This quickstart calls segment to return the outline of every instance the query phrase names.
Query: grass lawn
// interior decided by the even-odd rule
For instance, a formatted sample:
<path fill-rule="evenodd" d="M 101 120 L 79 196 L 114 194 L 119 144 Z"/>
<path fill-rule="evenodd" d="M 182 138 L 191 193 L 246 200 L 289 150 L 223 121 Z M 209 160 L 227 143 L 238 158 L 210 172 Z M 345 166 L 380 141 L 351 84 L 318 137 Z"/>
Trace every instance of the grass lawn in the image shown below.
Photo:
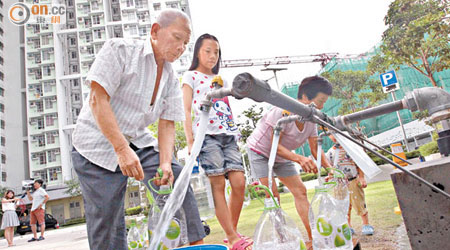
<path fill-rule="evenodd" d="M 395 233 L 396 228 L 403 222 L 402 217 L 394 213 L 393 209 L 397 204 L 397 200 L 393 186 L 391 181 L 381 181 L 383 182 L 371 183 L 365 190 L 367 206 L 369 210 L 369 217 L 370 223 L 375 227 L 375 236 L 369 236 L 361 237 L 361 242 L 364 249 L 386 249 L 377 247 L 386 244 L 387 250 L 397 239 Z M 253 236 L 254 230 L 258 220 L 262 213 L 263 205 L 256 199 L 251 201 L 251 204 L 242 211 L 238 227 L 239 232 L 247 236 Z M 306 239 L 306 232 L 302 223 L 296 212 L 293 197 L 290 193 L 281 194 L 281 203 L 282 209 L 297 223 L 303 235 Z M 211 228 L 211 234 L 205 238 L 205 243 L 210 244 L 223 244 L 223 240 L 225 235 L 216 218 L 207 221 Z M 357 234 L 360 234 L 362 222 L 360 217 L 354 212 L 352 212 L 352 224 Z M 314 194 L 314 189 L 308 190 L 308 197 L 310 201 Z"/>

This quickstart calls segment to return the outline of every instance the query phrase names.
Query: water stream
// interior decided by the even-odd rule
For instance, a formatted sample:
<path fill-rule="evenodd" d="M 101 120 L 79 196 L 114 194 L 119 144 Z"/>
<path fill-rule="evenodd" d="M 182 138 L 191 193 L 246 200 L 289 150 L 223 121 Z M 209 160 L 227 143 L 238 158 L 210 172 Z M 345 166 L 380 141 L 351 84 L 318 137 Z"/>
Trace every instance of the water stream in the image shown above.
<path fill-rule="evenodd" d="M 173 191 L 164 207 L 159 220 L 155 228 L 154 235 L 152 235 L 150 245 L 148 250 L 156 250 L 162 238 L 165 234 L 169 227 L 171 220 L 177 211 L 182 205 L 188 188 L 190 184 L 190 178 L 194 164 L 202 146 L 204 140 L 209 114 L 209 110 L 207 111 L 202 111 L 200 117 L 199 125 L 194 141 L 193 147 L 189 158 L 186 164 L 178 177 L 174 187 Z"/>

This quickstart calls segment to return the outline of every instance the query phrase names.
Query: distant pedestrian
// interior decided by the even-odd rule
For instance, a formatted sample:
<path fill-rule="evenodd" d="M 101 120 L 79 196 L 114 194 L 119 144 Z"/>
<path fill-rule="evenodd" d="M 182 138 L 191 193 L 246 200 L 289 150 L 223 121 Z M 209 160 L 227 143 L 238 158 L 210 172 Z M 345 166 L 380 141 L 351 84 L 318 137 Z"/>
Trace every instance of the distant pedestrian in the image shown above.
<path fill-rule="evenodd" d="M 34 181 L 34 188 L 35 190 L 31 195 L 29 190 L 27 190 L 27 196 L 30 201 L 32 201 L 32 206 L 30 214 L 30 223 L 31 227 L 34 237 L 27 241 L 30 242 L 44 240 L 45 222 L 45 203 L 49 200 L 49 196 L 46 191 L 42 187 L 43 181 L 39 179 Z M 38 239 L 37 237 L 37 228 L 36 223 L 39 223 L 40 227 L 41 235 Z"/>
<path fill-rule="evenodd" d="M 18 226 L 20 224 L 19 221 L 16 211 L 17 202 L 21 199 L 20 198 L 16 198 L 14 192 L 11 190 L 7 190 L 3 198 L 2 199 L 2 205 L 3 215 L 1 227 L 4 231 L 5 239 L 6 239 L 8 243 L 8 247 L 15 246 L 13 245 L 14 231 L 14 227 Z"/>
<path fill-rule="evenodd" d="M 363 223 L 362 234 L 365 235 L 374 235 L 374 228 L 369 223 L 369 218 L 368 211 L 366 205 L 365 198 L 365 194 L 363 189 L 367 187 L 367 183 L 363 172 L 350 157 L 341 145 L 337 143 L 335 138 L 332 134 L 328 137 L 336 144 L 327 152 L 327 157 L 331 163 L 335 163 L 335 157 L 338 157 L 337 162 L 337 166 L 333 166 L 344 172 L 347 178 L 349 183 L 348 185 L 350 200 L 348 215 L 348 222 L 351 228 L 352 234 L 354 234 L 354 230 L 351 224 L 351 210 L 353 207 L 361 218 Z"/>

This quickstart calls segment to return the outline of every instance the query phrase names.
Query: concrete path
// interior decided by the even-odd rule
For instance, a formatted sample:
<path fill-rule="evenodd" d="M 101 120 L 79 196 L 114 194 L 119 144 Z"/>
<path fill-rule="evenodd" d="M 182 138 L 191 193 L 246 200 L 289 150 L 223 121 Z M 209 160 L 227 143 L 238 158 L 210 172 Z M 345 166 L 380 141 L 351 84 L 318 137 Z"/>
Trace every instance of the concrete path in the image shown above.
<path fill-rule="evenodd" d="M 86 226 L 85 224 L 64 228 L 49 230 L 45 232 L 45 240 L 41 241 L 28 243 L 27 241 L 32 238 L 32 234 L 28 233 L 22 236 L 18 235 L 14 236 L 14 243 L 16 246 L 11 247 L 7 247 L 7 242 L 4 238 L 0 240 L 0 249 L 23 250 L 87 250 L 89 249 L 87 237 Z"/>

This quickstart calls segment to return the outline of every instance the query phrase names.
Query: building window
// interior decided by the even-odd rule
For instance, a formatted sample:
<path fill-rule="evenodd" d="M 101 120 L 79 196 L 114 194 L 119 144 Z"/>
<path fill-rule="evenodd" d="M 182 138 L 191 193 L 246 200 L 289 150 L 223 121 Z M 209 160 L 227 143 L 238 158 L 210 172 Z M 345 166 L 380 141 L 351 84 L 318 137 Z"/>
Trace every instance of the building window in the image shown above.
<path fill-rule="evenodd" d="M 44 82 L 44 86 L 43 89 L 45 93 L 53 92 L 51 91 L 53 90 L 52 86 L 54 83 L 55 82 L 49 81 L 48 82 Z"/>
<path fill-rule="evenodd" d="M 46 76 L 51 76 L 52 72 L 52 71 L 50 67 L 51 66 L 44 66 L 43 69 L 43 75 Z"/>
<path fill-rule="evenodd" d="M 139 30 L 139 35 L 142 36 L 146 36 L 147 34 L 147 28 L 145 27 L 140 27 Z"/>
<path fill-rule="evenodd" d="M 72 12 L 68 12 L 68 15 L 69 19 L 73 19 L 74 17 L 74 13 Z"/>
<path fill-rule="evenodd" d="M 45 142 L 45 137 L 42 135 L 37 135 L 39 136 L 35 136 L 37 137 L 38 145 L 40 147 L 44 147 L 46 145 Z"/>
<path fill-rule="evenodd" d="M 93 31 L 94 35 L 94 38 L 97 39 L 101 39 L 102 38 L 102 34 L 101 30 L 95 30 Z"/>
<path fill-rule="evenodd" d="M 100 24 L 100 17 L 98 16 L 93 16 L 92 18 L 92 22 L 95 26 L 96 25 Z"/>
<path fill-rule="evenodd" d="M 1 129 L 5 129 L 5 122 L 6 121 L 2 120 L 0 122 L 0 127 Z"/>
<path fill-rule="evenodd" d="M 4 64 L 4 60 L 3 57 L 0 57 L 0 64 L 3 65 Z"/>
<path fill-rule="evenodd" d="M 45 117 L 46 119 L 46 126 L 53 126 L 54 124 L 54 117 L 51 115 L 49 115 Z"/>
<path fill-rule="evenodd" d="M 37 121 L 38 128 L 36 129 L 44 129 L 45 125 L 44 127 L 44 119 L 42 118 L 38 118 Z"/>
<path fill-rule="evenodd" d="M 76 46 L 76 39 L 75 38 L 71 38 L 69 39 L 70 45 L 74 46 L 75 44 Z"/>
<path fill-rule="evenodd" d="M 43 180 L 44 182 L 48 182 L 47 173 L 47 171 L 45 170 L 42 170 L 38 171 L 33 171 L 33 177 L 39 179 Z"/>
<path fill-rule="evenodd" d="M 6 182 L 7 177 L 7 173 L 6 172 L 2 172 L 2 181 L 5 182 Z"/>
<path fill-rule="evenodd" d="M 3 113 L 4 113 L 4 104 L 0 103 L 0 112 Z"/>
<path fill-rule="evenodd" d="M 0 72 L 0 80 L 4 80 L 4 76 L 3 72 Z"/>
<path fill-rule="evenodd" d="M 68 2 L 68 6 L 73 6 L 73 0 L 68 0 L 67 4 Z"/>
<path fill-rule="evenodd" d="M 170 2 L 172 3 L 168 2 L 166 4 L 167 7 L 172 8 L 178 9 L 179 7 L 178 3 L 176 2 Z"/>
<path fill-rule="evenodd" d="M 99 9 L 98 4 L 98 2 L 94 1 L 93 2 L 92 0 L 91 5 L 92 10 L 98 10 Z"/>
<path fill-rule="evenodd" d="M 71 59 L 76 59 L 77 58 L 77 54 L 76 51 L 71 51 Z"/>
<path fill-rule="evenodd" d="M 126 4 L 128 8 L 129 7 L 133 6 L 133 0 L 126 0 Z"/>
<path fill-rule="evenodd" d="M 72 84 L 72 88 L 73 86 L 74 88 L 79 86 L 79 83 L 77 79 L 73 79 L 75 80 L 71 80 Z"/>
<path fill-rule="evenodd" d="M 6 142 L 6 138 L 2 136 L 1 139 L 1 146 L 5 146 Z"/>
<path fill-rule="evenodd" d="M 38 153 L 39 160 L 39 164 L 43 165 L 47 163 L 46 156 L 46 154 L 41 152 L 42 153 Z"/>
<path fill-rule="evenodd" d="M 56 160 L 56 155 L 54 151 L 53 150 L 49 150 L 51 151 L 48 151 L 48 161 L 49 163 L 57 161 Z"/>
<path fill-rule="evenodd" d="M 81 101 L 80 100 L 80 94 L 78 93 L 74 93 L 73 96 L 75 102 Z"/>
<path fill-rule="evenodd" d="M 132 35 L 136 35 L 137 33 L 137 27 L 135 26 L 130 26 L 130 34 Z"/>
<path fill-rule="evenodd" d="M 71 65 L 71 72 L 73 73 L 77 73 L 78 71 L 78 65 Z"/>
<path fill-rule="evenodd" d="M 50 53 L 47 51 L 43 51 L 42 54 L 42 60 L 46 61 L 44 60 L 50 60 Z"/>
<path fill-rule="evenodd" d="M 41 36 L 42 41 L 41 44 L 42 45 L 48 45 L 49 43 L 49 36 Z"/>
<path fill-rule="evenodd" d="M 51 98 L 46 98 L 45 101 L 45 108 L 48 109 L 52 109 L 53 107 L 53 102 Z"/>
<path fill-rule="evenodd" d="M 55 142 L 55 137 L 57 136 L 58 132 L 54 133 L 48 133 L 46 134 L 47 138 L 47 144 L 54 144 Z"/>
<path fill-rule="evenodd" d="M 1 156 L 1 162 L 4 164 L 6 164 L 6 156 L 7 155 L 3 154 Z"/>
<path fill-rule="evenodd" d="M 161 3 L 154 3 L 153 6 L 154 10 L 157 11 L 161 10 Z"/>
<path fill-rule="evenodd" d="M 36 108 L 37 108 L 37 112 L 43 112 L 43 108 L 44 110 L 43 106 L 43 102 L 41 101 L 37 101 L 39 102 L 35 102 Z"/>
<path fill-rule="evenodd" d="M 0 87 L 0 96 L 4 96 L 4 89 Z"/>
<path fill-rule="evenodd" d="M 3 20 L 3 16 L 4 15 L 0 14 L 0 19 L 1 23 Z"/>

